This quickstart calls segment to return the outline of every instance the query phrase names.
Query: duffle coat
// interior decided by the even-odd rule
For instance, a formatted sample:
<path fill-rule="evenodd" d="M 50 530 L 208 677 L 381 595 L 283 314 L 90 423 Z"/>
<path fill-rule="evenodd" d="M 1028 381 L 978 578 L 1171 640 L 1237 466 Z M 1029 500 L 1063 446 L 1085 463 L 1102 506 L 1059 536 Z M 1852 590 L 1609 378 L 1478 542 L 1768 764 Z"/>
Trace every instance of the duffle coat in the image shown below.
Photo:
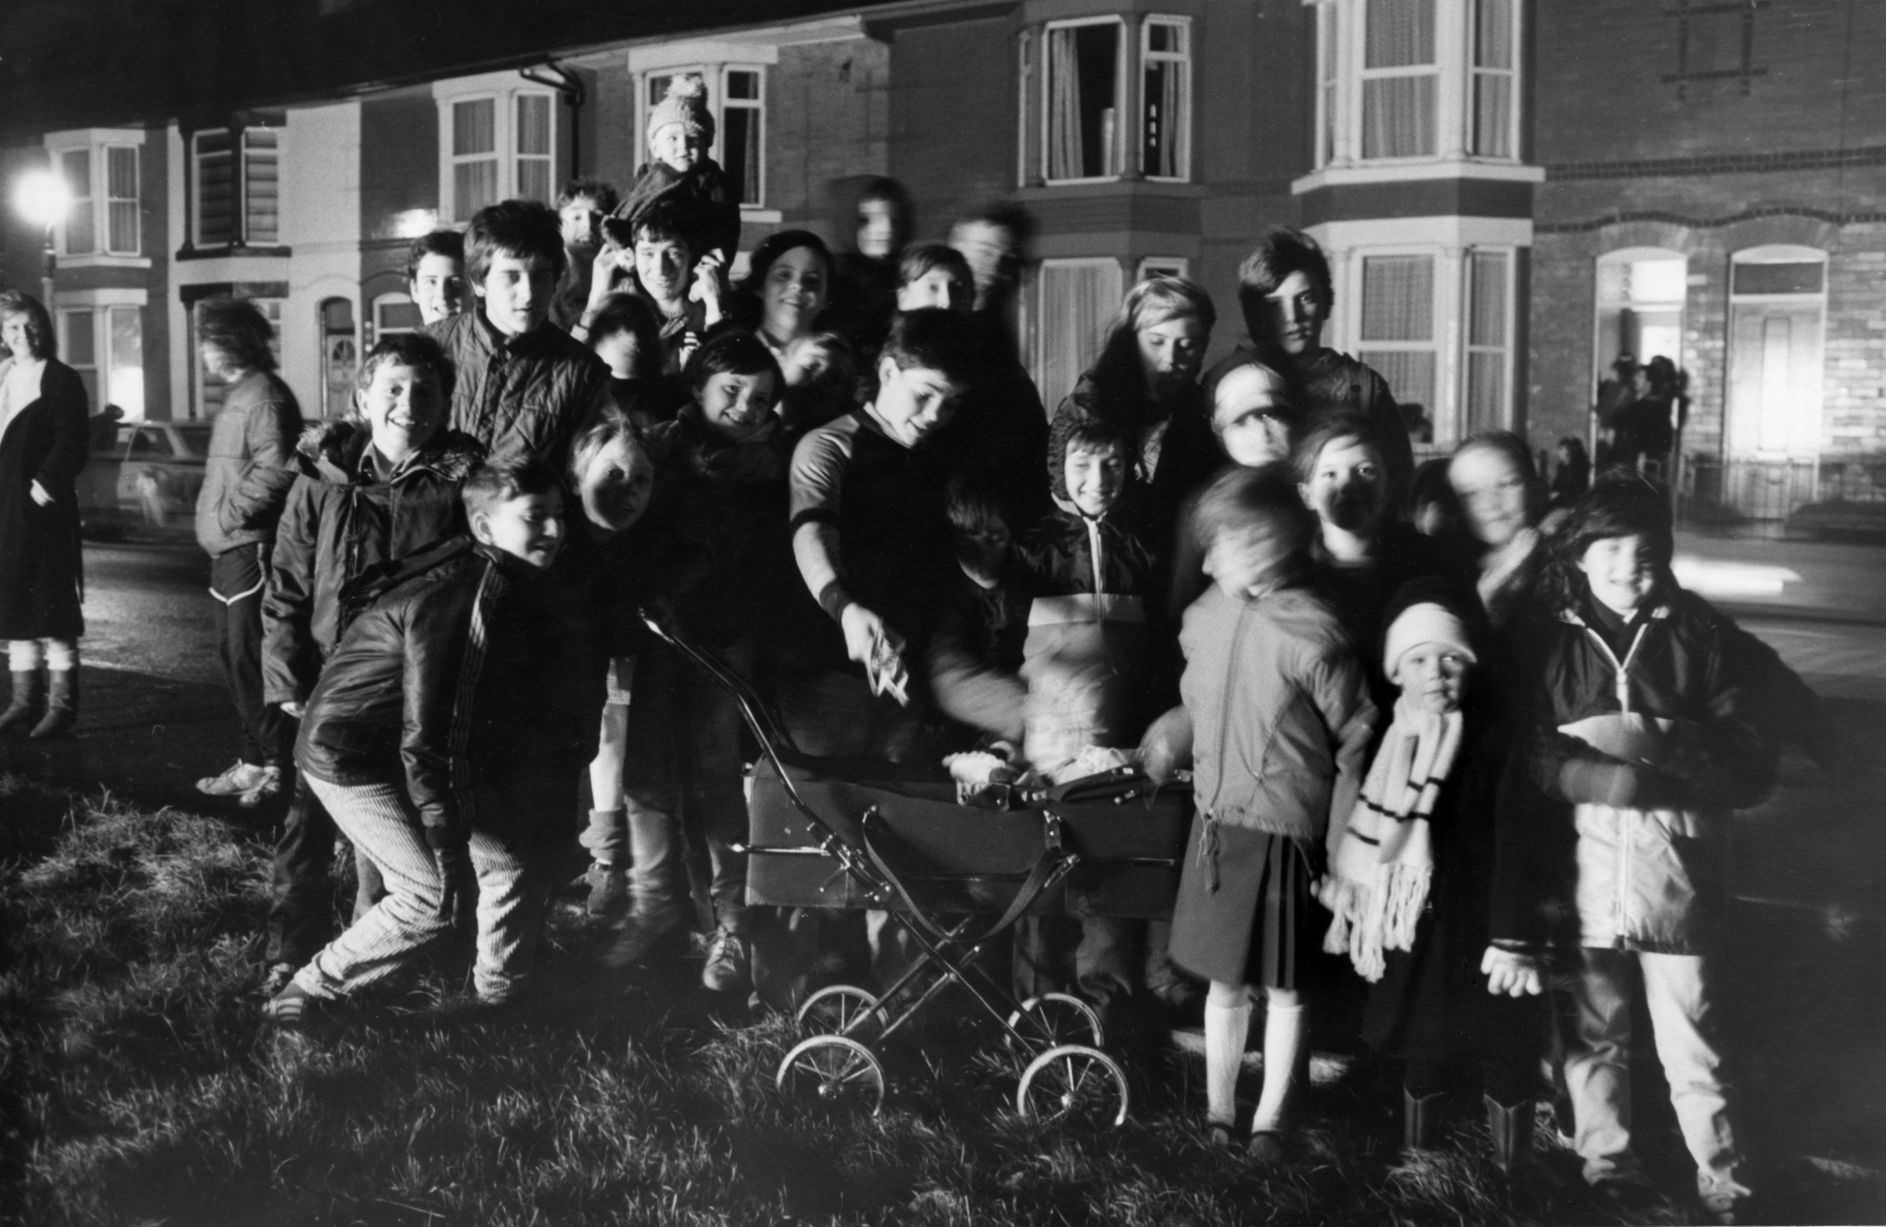
<path fill-rule="evenodd" d="M 80 521 L 75 479 L 88 457 L 87 397 L 81 379 L 71 367 L 51 358 L 45 362 L 39 396 L 15 414 L 0 435 L 0 639 L 77 638 L 84 631 L 79 602 L 82 580 Z M 42 507 L 30 494 L 35 480 L 54 500 Z M 0 362 L 0 381 L 9 373 L 10 362 Z"/>

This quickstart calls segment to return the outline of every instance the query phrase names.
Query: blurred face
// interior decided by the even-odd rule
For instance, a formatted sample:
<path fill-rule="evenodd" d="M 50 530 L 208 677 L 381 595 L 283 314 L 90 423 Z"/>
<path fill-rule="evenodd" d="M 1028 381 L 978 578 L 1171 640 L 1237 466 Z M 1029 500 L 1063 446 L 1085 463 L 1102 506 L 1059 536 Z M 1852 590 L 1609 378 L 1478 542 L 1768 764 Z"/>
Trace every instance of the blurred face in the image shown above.
<path fill-rule="evenodd" d="M 1241 598 L 1264 586 L 1289 560 L 1291 549 L 1290 541 L 1269 517 L 1259 517 L 1246 525 L 1218 530 L 1206 552 L 1203 570 L 1228 594 Z"/>
<path fill-rule="evenodd" d="M 964 256 L 970 267 L 974 282 L 976 307 L 981 308 L 1007 288 L 1014 278 L 1017 247 L 1013 234 L 1006 228 L 982 220 L 957 224 L 951 232 L 950 245 Z"/>
<path fill-rule="evenodd" d="M 1327 306 L 1320 292 L 1305 273 L 1295 272 L 1286 278 L 1266 299 L 1264 319 L 1267 336 L 1258 340 L 1266 340 L 1273 346 L 1294 357 L 1314 354 L 1320 345 L 1320 333 L 1326 318 Z"/>
<path fill-rule="evenodd" d="M 936 268 L 901 286 L 897 292 L 896 305 L 900 313 L 925 308 L 939 308 L 957 312 L 967 312 L 971 305 L 971 296 L 960 283 L 954 280 L 946 269 Z"/>
<path fill-rule="evenodd" d="M 1089 518 L 1101 518 L 1116 503 L 1125 484 L 1126 474 L 1125 462 L 1117 446 L 1109 444 L 1096 447 L 1080 446 L 1070 447 L 1064 459 L 1064 474 L 1070 498 L 1079 512 Z"/>
<path fill-rule="evenodd" d="M 1593 597 L 1601 604 L 1624 618 L 1632 617 L 1650 594 L 1656 583 L 1658 568 L 1654 552 L 1646 538 L 1635 534 L 1601 539 L 1591 543 L 1576 564 L 1588 581 Z"/>
<path fill-rule="evenodd" d="M 507 337 L 520 336 L 546 324 L 554 293 L 556 276 L 551 262 L 535 255 L 522 257 L 502 252 L 493 255 L 484 278 L 474 287 L 482 302 L 485 315 L 494 328 Z"/>
<path fill-rule="evenodd" d="M 808 330 L 826 302 L 826 264 L 818 252 L 808 247 L 795 247 L 781 254 L 767 269 L 761 291 L 764 316 L 763 329 L 776 340 L 792 340 Z"/>
<path fill-rule="evenodd" d="M 896 210 L 889 200 L 868 199 L 860 202 L 858 209 L 856 243 L 859 253 L 873 259 L 882 259 L 891 255 L 898 247 Z"/>
<path fill-rule="evenodd" d="M 782 372 L 788 385 L 801 386 L 815 381 L 830 369 L 834 361 L 834 356 L 831 350 L 823 341 L 807 337 L 794 342 L 790 347 L 786 359 L 782 365 Z"/>
<path fill-rule="evenodd" d="M 464 308 L 465 282 L 461 263 L 449 256 L 437 253 L 428 253 L 419 261 L 409 286 L 409 292 L 420 312 L 423 323 L 430 324 L 459 313 Z"/>
<path fill-rule="evenodd" d="M 414 367 L 395 362 L 383 362 L 374 369 L 368 386 L 357 394 L 360 411 L 371 428 L 373 445 L 386 459 L 396 462 L 426 445 L 445 424 L 447 404 L 438 372 L 428 367 Z"/>
<path fill-rule="evenodd" d="M 1290 424 L 1283 412 L 1287 392 L 1280 377 L 1265 367 L 1247 366 L 1234 369 L 1219 382 L 1215 392 L 1213 426 L 1229 459 L 1247 468 L 1289 459 L 1291 444 Z"/>
<path fill-rule="evenodd" d="M 963 389 L 941 371 L 923 367 L 899 368 L 891 357 L 883 357 L 879 365 L 880 388 L 872 407 L 887 436 L 906 447 L 914 447 L 946 425 L 955 414 Z"/>
<path fill-rule="evenodd" d="M 1457 454 L 1448 465 L 1449 481 L 1466 515 L 1468 526 L 1476 538 L 1491 549 L 1504 546 L 1528 525 L 1528 492 L 1524 479 L 1508 456 L 1492 448 L 1476 447 Z"/>
<path fill-rule="evenodd" d="M 199 351 L 204 367 L 211 375 L 224 380 L 231 380 L 240 374 L 243 368 L 236 355 L 217 342 L 205 341 L 199 344 Z M 23 349 L 15 352 L 30 352 Z"/>
<path fill-rule="evenodd" d="M 772 418 L 772 407 L 778 398 L 774 374 L 769 370 L 753 374 L 737 374 L 730 372 L 717 372 L 708 376 L 699 393 L 699 402 L 704 418 L 711 427 L 725 437 L 738 441 L 753 437 L 768 427 Z"/>
<path fill-rule="evenodd" d="M 1315 512 L 1322 523 L 1348 533 L 1364 536 L 1375 528 L 1388 508 L 1388 481 L 1385 467 L 1374 447 L 1359 440 L 1336 438 L 1323 447 L 1309 480 L 1298 487 L 1306 505 Z"/>
<path fill-rule="evenodd" d="M 1137 342 L 1141 368 L 1147 390 L 1156 401 L 1168 402 L 1195 380 L 1205 349 L 1209 342 L 1209 332 L 1198 318 L 1189 315 L 1172 318 L 1137 330 Z"/>
<path fill-rule="evenodd" d="M 691 131 L 676 122 L 663 126 L 650 136 L 649 144 L 652 156 L 677 171 L 685 173 L 693 168 L 705 154 L 707 145 L 701 133 Z"/>
<path fill-rule="evenodd" d="M 593 251 L 601 242 L 600 226 L 603 214 L 598 201 L 593 196 L 583 195 L 575 198 L 559 209 L 560 229 L 565 247 L 581 251 Z"/>
<path fill-rule="evenodd" d="M 20 313 L 9 313 L 0 320 L 0 345 L 4 345 L 11 355 L 18 359 L 27 359 L 33 357 L 33 348 L 28 331 L 30 317 Z"/>
<path fill-rule="evenodd" d="M 624 328 L 610 333 L 602 337 L 592 339 L 592 349 L 609 367 L 612 375 L 618 379 L 634 379 L 641 376 L 645 357 L 634 331 Z"/>
<path fill-rule="evenodd" d="M 1006 523 L 996 519 L 976 530 L 958 528 L 954 530 L 956 556 L 960 566 L 971 575 L 988 580 L 998 577 L 1006 561 L 1011 542 L 1011 535 Z"/>
<path fill-rule="evenodd" d="M 547 494 L 523 495 L 497 503 L 487 510 L 473 513 L 470 522 L 474 538 L 537 569 L 549 568 L 563 539 L 562 497 L 554 491 Z"/>
<path fill-rule="evenodd" d="M 1450 646 L 1437 643 L 1422 643 L 1404 653 L 1398 666 L 1398 676 L 1403 696 L 1419 711 L 1435 714 L 1445 714 L 1459 709 L 1471 662 L 1466 656 Z"/>
<path fill-rule="evenodd" d="M 679 303 L 688 287 L 692 261 L 687 244 L 678 238 L 639 238 L 634 247 L 635 274 L 645 292 L 659 303 Z"/>
<path fill-rule="evenodd" d="M 653 490 L 654 474 L 653 464 L 645 451 L 631 436 L 615 437 L 591 457 L 579 475 L 579 489 L 584 515 L 595 526 L 621 532 L 632 526 L 645 511 Z"/>

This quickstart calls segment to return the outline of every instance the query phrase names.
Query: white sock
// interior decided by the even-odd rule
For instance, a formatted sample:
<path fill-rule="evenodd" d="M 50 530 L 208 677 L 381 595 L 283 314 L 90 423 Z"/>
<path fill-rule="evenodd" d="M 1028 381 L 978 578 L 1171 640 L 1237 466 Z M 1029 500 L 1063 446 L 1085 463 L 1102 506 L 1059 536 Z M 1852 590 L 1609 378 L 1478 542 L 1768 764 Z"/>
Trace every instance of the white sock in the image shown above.
<path fill-rule="evenodd" d="M 1237 1082 L 1247 1039 L 1252 1008 L 1247 996 L 1239 1005 L 1227 1006 L 1207 1002 L 1204 1012 L 1205 1078 L 1209 1122 L 1230 1125 L 1235 1119 Z"/>
<path fill-rule="evenodd" d="M 1263 1078 L 1262 1091 L 1253 1121 L 1252 1132 L 1275 1131 L 1282 1129 L 1303 1072 L 1303 1059 L 1307 1054 L 1307 1011 L 1304 1005 L 1280 1006 L 1273 1002 L 1267 1006 L 1265 1022 Z"/>

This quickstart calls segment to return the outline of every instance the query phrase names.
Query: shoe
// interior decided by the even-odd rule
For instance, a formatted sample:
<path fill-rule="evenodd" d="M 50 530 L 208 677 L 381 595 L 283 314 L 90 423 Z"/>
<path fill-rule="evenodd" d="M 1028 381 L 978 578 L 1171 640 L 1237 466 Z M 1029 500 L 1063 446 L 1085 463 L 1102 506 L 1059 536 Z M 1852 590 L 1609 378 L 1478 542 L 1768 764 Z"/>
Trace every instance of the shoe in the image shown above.
<path fill-rule="evenodd" d="M 585 907 L 586 914 L 593 918 L 606 918 L 620 915 L 628 905 L 629 895 L 625 872 L 613 865 L 593 861 L 584 874 L 582 880 L 588 891 Z"/>
<path fill-rule="evenodd" d="M 616 936 L 602 958 L 604 966 L 612 970 L 625 970 L 642 962 L 659 941 L 681 925 L 683 910 L 671 903 L 654 905 L 635 904 L 621 922 Z"/>
<path fill-rule="evenodd" d="M 264 997 L 272 999 L 281 993 L 292 981 L 298 969 L 296 964 L 279 962 L 270 965 L 267 969 L 261 985 L 261 992 Z"/>
<path fill-rule="evenodd" d="M 1705 1221 L 1727 1227 L 1736 1223 L 1752 1221 L 1749 1216 L 1751 1190 L 1737 1183 L 1732 1177 L 1698 1174 L 1699 1198 Z"/>
<path fill-rule="evenodd" d="M 751 987 L 750 966 L 750 954 L 747 941 L 744 936 L 722 926 L 712 936 L 702 971 L 702 983 L 707 989 L 719 993 L 747 992 Z"/>
<path fill-rule="evenodd" d="M 197 779 L 195 786 L 199 792 L 211 796 L 242 796 L 263 786 L 272 779 L 278 792 L 280 784 L 280 767 L 249 763 L 239 759 L 219 775 Z"/>
<path fill-rule="evenodd" d="M 1235 1126 L 1231 1123 L 1220 1121 L 1207 1121 L 1207 1142 L 1213 1150 L 1231 1150 L 1236 1148 Z"/>
<path fill-rule="evenodd" d="M 1586 1180 L 1592 1189 L 1612 1202 L 1620 1214 L 1633 1219 L 1663 1201 L 1661 1194 L 1633 1156 L 1626 1156 L 1609 1169 L 1594 1176 L 1588 1170 Z"/>
<path fill-rule="evenodd" d="M 256 787 L 245 791 L 238 796 L 237 803 L 241 808 L 252 809 L 277 796 L 283 791 L 282 771 L 278 766 L 267 766 L 263 768 L 266 775 Z"/>
<path fill-rule="evenodd" d="M 1246 1149 L 1247 1157 L 1258 1167 L 1274 1167 L 1282 1165 L 1287 1157 L 1283 1134 L 1273 1130 L 1261 1130 L 1253 1133 Z"/>
<path fill-rule="evenodd" d="M 265 1020 L 279 1027 L 294 1028 L 306 1024 L 322 1000 L 291 980 L 289 984 L 274 996 L 264 1005 L 262 1013 Z"/>

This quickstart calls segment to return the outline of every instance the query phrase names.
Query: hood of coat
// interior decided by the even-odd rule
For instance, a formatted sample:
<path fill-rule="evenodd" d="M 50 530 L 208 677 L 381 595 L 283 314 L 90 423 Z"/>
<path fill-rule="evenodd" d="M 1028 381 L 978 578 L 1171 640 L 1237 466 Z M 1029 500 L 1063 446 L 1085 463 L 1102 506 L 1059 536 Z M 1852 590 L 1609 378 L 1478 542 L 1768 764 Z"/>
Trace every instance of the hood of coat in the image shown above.
<path fill-rule="evenodd" d="M 371 429 L 365 421 L 348 420 L 312 422 L 305 428 L 296 446 L 296 463 L 303 474 L 335 485 L 358 484 L 365 480 L 361 473 L 361 460 L 371 441 Z M 485 448 L 473 436 L 447 429 L 414 456 L 406 470 L 424 469 L 448 480 L 462 482 L 485 454 Z"/>

